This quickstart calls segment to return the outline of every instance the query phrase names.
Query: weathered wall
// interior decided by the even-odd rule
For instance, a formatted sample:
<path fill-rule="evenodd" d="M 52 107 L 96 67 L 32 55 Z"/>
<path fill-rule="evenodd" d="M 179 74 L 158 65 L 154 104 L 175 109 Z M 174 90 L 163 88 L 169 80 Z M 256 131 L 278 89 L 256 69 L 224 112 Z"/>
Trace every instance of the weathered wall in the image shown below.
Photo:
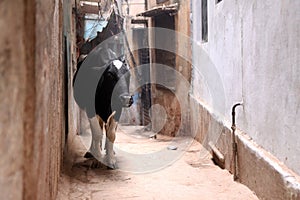
<path fill-rule="evenodd" d="M 64 110 L 64 70 L 62 62 L 62 24 L 61 19 L 62 5 L 60 0 L 50 1 L 19 0 L 13 1 L 5 0 L 0 2 L 0 42 L 2 46 L 0 56 L 0 106 L 1 110 L 0 123 L 0 199 L 55 199 L 57 188 L 57 181 L 60 170 L 65 127 L 64 126 L 65 115 Z"/>
<path fill-rule="evenodd" d="M 72 11 L 73 8 L 75 8 L 75 0 L 64 0 L 63 7 L 62 5 L 63 12 L 62 16 L 63 20 L 62 32 L 63 38 L 63 44 L 64 58 L 63 65 L 65 72 L 65 86 L 67 89 L 67 91 L 64 91 L 64 97 L 66 100 L 65 110 L 68 114 L 67 115 L 67 130 L 68 136 L 72 136 L 76 135 L 79 131 L 79 108 L 74 99 L 73 94 L 73 78 L 76 71 L 77 62 L 77 58 L 79 54 L 78 49 L 76 45 L 76 38 L 77 40 L 76 31 L 76 11 Z"/>
<path fill-rule="evenodd" d="M 0 108 L 1 112 L 0 121 L 0 176 L 0 199 L 22 199 L 23 181 L 23 171 L 24 141 L 23 137 L 25 134 L 23 123 L 24 124 L 26 113 L 24 112 L 26 98 L 25 87 L 26 81 L 25 77 L 27 68 L 25 57 L 24 31 L 25 29 L 23 20 L 11 20 L 14 19 L 24 19 L 25 7 L 23 1 L 0 1 L 0 26 L 1 30 L 0 35 L 0 41 L 2 45 L 0 52 Z"/>
<path fill-rule="evenodd" d="M 179 2 L 179 8 L 178 12 L 175 16 L 175 20 L 176 22 L 175 27 L 175 31 L 181 35 L 177 38 L 176 43 L 176 50 L 177 54 L 176 59 L 176 68 L 190 83 L 191 75 L 191 63 L 192 59 L 191 54 L 191 44 L 190 46 L 191 39 L 190 35 L 191 29 L 190 11 L 191 11 L 190 5 L 190 1 L 188 0 L 182 0 L 177 2 Z"/>
<path fill-rule="evenodd" d="M 184 87 L 184 91 L 180 91 L 181 85 L 190 84 L 191 78 L 192 53 L 191 49 L 192 49 L 190 44 L 191 40 L 190 14 L 191 10 L 190 5 L 190 0 L 182 0 L 178 1 L 174 0 L 170 3 L 179 3 L 179 8 L 178 12 L 175 16 L 175 30 L 177 34 L 176 45 L 176 71 L 182 75 L 182 79 L 177 80 L 177 85 L 178 91 L 187 96 L 188 89 Z M 182 118 L 182 122 L 180 126 L 182 133 L 188 135 L 190 132 L 189 113 L 189 109 L 183 109 L 182 108 L 187 108 L 187 105 L 181 105 L 188 103 L 188 99 L 186 99 L 178 105 L 181 107 L 183 113 L 180 113 Z"/>
<path fill-rule="evenodd" d="M 276 156 L 295 171 L 300 174 L 300 163 L 296 161 L 300 152 L 299 146 L 300 138 L 296 136 L 299 131 L 300 125 L 299 117 L 300 101 L 299 91 L 300 87 L 300 73 L 299 66 L 300 62 L 299 55 L 300 51 L 299 34 L 300 30 L 299 25 L 300 14 L 297 12 L 300 7 L 300 3 L 293 1 L 257 1 L 253 0 L 237 4 L 233 2 L 222 2 L 216 5 L 214 3 L 209 2 L 209 39 L 208 43 L 199 45 L 203 46 L 220 76 L 225 92 L 225 112 L 219 110 L 224 116 L 226 120 L 230 121 L 231 117 L 231 108 L 233 104 L 240 101 L 244 102 L 243 110 L 240 111 L 237 120 L 241 129 L 246 132 L 257 142 Z M 194 81 L 194 94 L 200 98 L 204 98 L 202 94 L 195 92 L 201 83 Z M 198 60 L 196 55 L 194 55 L 194 65 L 197 69 Z M 194 19 L 196 29 L 198 21 Z M 207 97 L 203 100 L 209 101 Z"/>
<path fill-rule="evenodd" d="M 63 69 L 61 57 L 61 44 L 62 46 L 60 23 L 59 19 L 60 9 L 60 0 L 50 1 L 36 2 L 36 15 L 35 34 L 36 40 L 34 44 L 35 46 L 35 83 L 31 83 L 35 86 L 36 91 L 35 98 L 35 133 L 33 143 L 34 148 L 32 157 L 34 157 L 33 163 L 31 176 L 36 173 L 37 182 L 36 183 L 37 189 L 35 194 L 37 199 L 52 199 L 55 197 L 57 189 L 57 179 L 60 171 L 61 157 L 61 150 L 62 146 L 61 142 L 62 136 L 64 132 L 62 124 L 64 120 L 63 93 Z M 30 186 L 28 184 L 28 191 L 36 185 Z"/>
<path fill-rule="evenodd" d="M 300 196 L 300 177 L 288 168 L 269 152 L 264 149 L 252 140 L 249 136 L 237 130 L 236 134 L 237 148 L 237 173 L 238 181 L 248 186 L 261 199 L 297 200 Z M 233 167 L 232 132 L 228 125 L 219 119 L 214 115 L 212 115 L 210 110 L 204 104 L 194 97 L 190 95 L 191 128 L 196 140 L 202 143 L 205 148 L 211 151 L 211 150 L 208 144 L 211 140 L 224 157 L 226 163 L 219 165 L 233 173 Z"/>
<path fill-rule="evenodd" d="M 207 114 L 201 116 L 207 124 L 208 128 L 202 132 L 200 127 L 194 134 L 204 134 L 218 127 L 218 132 L 209 132 L 216 137 L 223 138 L 223 126 L 226 131 L 231 121 L 231 107 L 236 103 L 243 100 L 244 106 L 237 108 L 237 127 L 249 135 L 252 140 L 272 154 L 296 173 L 300 175 L 299 150 L 300 139 L 298 136 L 300 125 L 299 117 L 300 99 L 299 93 L 300 87 L 299 55 L 300 51 L 299 36 L 299 27 L 300 15 L 298 11 L 300 7 L 300 1 L 260 1 L 256 0 L 236 2 L 238 1 L 223 1 L 217 4 L 213 1 L 208 1 L 208 42 L 201 41 L 201 7 L 201 1 L 193 1 L 193 7 L 193 49 L 192 102 L 205 107 Z M 241 141 L 239 148 L 247 158 L 239 155 L 240 162 L 244 163 L 239 167 L 246 171 L 240 172 L 242 181 L 263 195 L 263 191 L 258 189 L 263 185 L 269 185 L 265 181 L 260 182 L 260 176 L 254 172 L 260 173 L 257 165 L 261 164 L 262 159 L 249 154 Z M 274 170 L 267 180 L 271 181 L 279 170 L 269 161 L 269 169 Z M 231 147 L 224 149 L 224 144 L 220 144 L 223 153 L 231 152 Z M 196 131 L 198 121 L 194 118 L 192 125 Z M 278 187 L 291 187 L 281 181 Z M 285 193 L 280 191 L 278 198 L 284 198 Z M 220 121 L 219 125 L 213 126 L 214 121 Z M 262 164 L 261 169 L 268 168 L 266 164 Z M 251 178 L 251 170 L 256 178 Z"/>
<path fill-rule="evenodd" d="M 159 62 L 155 55 L 154 50 L 151 57 L 152 62 L 164 63 L 166 65 L 172 68 L 177 72 L 181 74 L 171 87 L 176 89 L 173 91 L 169 91 L 163 88 L 154 86 L 152 87 L 153 103 L 161 105 L 164 108 L 166 116 L 166 121 L 161 120 L 161 111 L 151 113 L 153 114 L 157 114 L 157 117 L 153 116 L 154 119 L 159 119 L 153 121 L 153 130 L 159 130 L 163 123 L 165 124 L 160 132 L 162 134 L 174 136 L 178 133 L 183 134 L 188 134 L 190 129 L 188 122 L 188 110 L 182 108 L 188 108 L 186 104 L 188 100 L 187 97 L 183 100 L 176 97 L 187 93 L 186 84 L 190 82 L 191 74 L 191 57 L 190 34 L 190 3 L 186 0 L 179 1 L 167 1 L 162 4 L 166 5 L 175 3 L 179 4 L 178 11 L 174 16 L 174 29 L 175 35 L 173 43 L 163 49 L 175 54 L 175 62 L 171 64 L 167 62 L 161 62 L 163 59 L 170 60 L 166 55 L 162 55 Z M 155 35 L 150 34 L 150 45 L 157 48 L 163 44 L 155 44 Z M 148 3 L 148 9 L 158 6 L 155 0 L 150 0 Z M 152 80 L 156 79 L 156 71 L 152 69 Z M 153 19 L 150 26 L 157 27 L 154 18 Z M 173 26 L 169 24 L 166 26 L 160 26 L 166 29 Z M 173 76 L 174 72 L 169 74 L 165 76 Z M 166 37 L 170 38 L 172 33 Z M 157 21 L 161 24 L 163 22 Z M 180 90 L 184 87 L 183 91 Z M 160 20 L 157 16 L 157 20 Z M 161 36 L 165 34 L 161 34 Z"/>

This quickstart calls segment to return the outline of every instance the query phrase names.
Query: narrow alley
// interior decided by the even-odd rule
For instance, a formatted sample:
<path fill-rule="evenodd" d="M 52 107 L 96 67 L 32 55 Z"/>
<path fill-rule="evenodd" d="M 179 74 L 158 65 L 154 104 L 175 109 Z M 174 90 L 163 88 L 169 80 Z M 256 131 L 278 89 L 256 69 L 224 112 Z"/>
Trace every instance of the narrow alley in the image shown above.
<path fill-rule="evenodd" d="M 88 131 L 85 135 L 75 137 L 69 147 L 69 154 L 66 155 L 66 159 L 63 171 L 59 181 L 58 200 L 69 200 L 82 199 L 86 200 L 133 199 L 187 199 L 191 200 L 206 199 L 254 200 L 258 199 L 253 192 L 243 185 L 233 181 L 232 175 L 225 170 L 221 169 L 212 162 L 210 154 L 199 143 L 195 141 L 187 146 L 184 144 L 189 143 L 189 139 L 183 137 L 177 138 L 175 143 L 178 149 L 174 150 L 183 155 L 171 163 L 164 163 L 163 157 L 160 158 L 161 168 L 154 168 L 150 171 L 144 171 L 136 169 L 136 162 L 146 162 L 142 160 L 130 160 L 116 150 L 120 170 L 108 170 L 105 165 L 99 169 L 91 169 L 89 161 L 83 158 L 88 146 L 85 141 L 90 141 L 90 135 Z M 166 136 L 158 135 L 157 139 L 149 138 L 154 133 L 145 131 L 143 126 L 121 126 L 118 131 L 116 144 L 117 148 L 134 154 L 148 154 L 168 148 L 173 138 Z M 148 163 L 140 163 L 141 168 Z M 127 167 L 134 164 L 134 168 Z M 139 170 L 139 173 L 134 172 Z"/>
<path fill-rule="evenodd" d="M 300 200 L 300 66 L 300 0 L 253 0 L 241 1 L 217 0 L 0 0 L 0 136 L 0 200 L 98 200 L 131 199 L 146 200 L 151 199 L 194 200 Z"/>

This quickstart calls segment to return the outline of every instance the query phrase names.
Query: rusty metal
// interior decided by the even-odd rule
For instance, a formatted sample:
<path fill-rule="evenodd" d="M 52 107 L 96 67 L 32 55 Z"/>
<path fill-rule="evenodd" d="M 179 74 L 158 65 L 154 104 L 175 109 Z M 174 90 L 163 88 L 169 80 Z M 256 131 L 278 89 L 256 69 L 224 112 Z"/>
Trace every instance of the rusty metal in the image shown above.
<path fill-rule="evenodd" d="M 232 127 L 231 125 L 232 133 L 232 143 L 233 159 L 233 172 L 234 180 L 236 181 L 238 179 L 237 170 L 237 164 L 238 160 L 237 153 L 237 145 L 235 132 L 236 128 L 235 119 L 235 110 L 237 106 L 241 106 L 244 104 L 240 103 L 235 104 L 232 108 Z"/>

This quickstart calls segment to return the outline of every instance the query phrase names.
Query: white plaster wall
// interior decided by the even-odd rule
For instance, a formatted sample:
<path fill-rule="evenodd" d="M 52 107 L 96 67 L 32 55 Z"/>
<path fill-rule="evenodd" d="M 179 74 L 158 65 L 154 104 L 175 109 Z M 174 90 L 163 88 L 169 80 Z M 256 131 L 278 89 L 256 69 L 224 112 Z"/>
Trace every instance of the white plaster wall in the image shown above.
<path fill-rule="evenodd" d="M 254 141 L 270 152 L 300 175 L 300 44 L 300 1 L 290 0 L 268 0 L 228 1 L 224 0 L 218 4 L 213 1 L 208 1 L 208 19 L 209 23 L 208 32 L 208 43 L 202 43 L 196 31 L 201 31 L 201 6 L 201 1 L 193 0 L 193 23 L 192 27 L 195 40 L 193 44 L 193 66 L 192 95 L 204 102 L 224 121 L 231 122 L 231 107 L 237 102 L 244 101 L 244 108 L 237 108 L 237 123 L 238 127 L 252 137 Z M 213 78 L 215 83 L 223 86 L 225 98 L 220 94 L 220 100 L 215 100 L 217 96 L 212 94 L 215 88 L 206 83 Z M 218 75 L 204 73 L 202 63 L 206 63 L 217 71 Z M 207 53 L 210 62 L 203 62 L 203 52 Z M 222 106 L 213 102 L 225 99 Z"/>
<path fill-rule="evenodd" d="M 145 1 L 143 0 L 128 0 L 128 5 L 124 0 L 122 3 L 122 9 L 123 15 L 127 15 L 127 9 L 129 5 L 129 16 L 133 16 L 134 17 L 139 13 L 143 12 L 145 9 Z"/>

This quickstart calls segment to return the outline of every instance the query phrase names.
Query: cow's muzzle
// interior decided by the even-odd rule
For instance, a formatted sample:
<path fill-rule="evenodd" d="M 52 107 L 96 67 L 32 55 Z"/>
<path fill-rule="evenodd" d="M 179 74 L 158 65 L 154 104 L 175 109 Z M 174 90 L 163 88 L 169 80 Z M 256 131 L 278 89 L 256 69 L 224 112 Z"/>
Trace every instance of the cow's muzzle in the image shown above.
<path fill-rule="evenodd" d="M 133 103 L 133 97 L 130 95 L 121 95 L 121 100 L 123 107 L 130 107 Z"/>

